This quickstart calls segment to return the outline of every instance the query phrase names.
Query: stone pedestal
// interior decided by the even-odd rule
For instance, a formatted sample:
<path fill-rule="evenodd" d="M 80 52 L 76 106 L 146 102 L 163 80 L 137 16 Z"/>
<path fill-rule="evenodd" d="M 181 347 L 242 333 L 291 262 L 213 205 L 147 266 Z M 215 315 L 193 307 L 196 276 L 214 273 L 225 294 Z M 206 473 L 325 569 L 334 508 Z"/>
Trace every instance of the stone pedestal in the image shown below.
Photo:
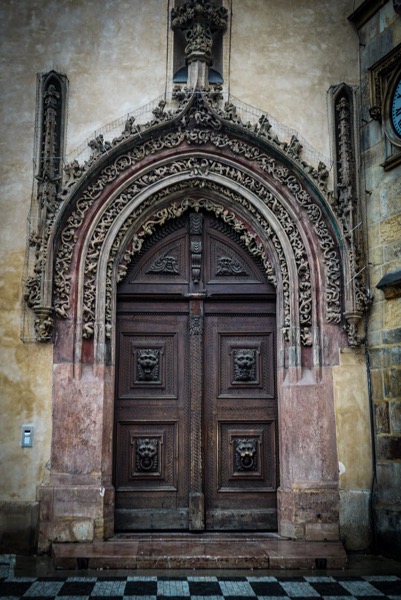
<path fill-rule="evenodd" d="M 39 551 L 46 552 L 52 542 L 92 542 L 97 539 L 101 540 L 106 539 L 114 534 L 114 490 L 112 486 L 106 488 L 101 485 L 62 486 L 58 485 L 41 486 L 38 490 L 38 498 L 40 505 Z"/>
<path fill-rule="evenodd" d="M 94 367 L 90 365 L 84 365 L 77 376 L 72 363 L 63 363 L 54 365 L 53 425 L 51 469 L 49 480 L 38 488 L 38 499 L 40 503 L 40 518 L 39 547 L 40 551 L 46 551 L 52 542 L 79 542 L 106 539 L 114 534 L 114 490 L 111 481 L 113 414 L 113 396 L 112 373 L 110 367 Z"/>
<path fill-rule="evenodd" d="M 339 540 L 339 512 L 338 465 L 335 429 L 332 425 L 335 421 L 333 402 L 332 375 L 331 368 L 325 368 L 315 372 L 306 369 L 298 380 L 296 374 L 287 373 L 279 388 L 281 392 L 279 403 L 280 424 L 281 478 L 281 486 L 278 492 L 278 510 L 279 532 L 284 537 L 314 541 Z"/>

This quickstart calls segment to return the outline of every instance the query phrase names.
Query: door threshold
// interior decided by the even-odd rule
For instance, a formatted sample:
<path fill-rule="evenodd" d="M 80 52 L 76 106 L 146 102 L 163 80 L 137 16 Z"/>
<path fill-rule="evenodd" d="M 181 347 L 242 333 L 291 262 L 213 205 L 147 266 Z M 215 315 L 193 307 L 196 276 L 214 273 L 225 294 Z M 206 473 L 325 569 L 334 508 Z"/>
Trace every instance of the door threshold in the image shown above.
<path fill-rule="evenodd" d="M 122 569 L 155 570 L 173 569 L 178 570 L 199 569 L 343 569 L 346 565 L 347 557 L 341 542 L 309 542 L 284 539 L 273 533 L 212 533 L 200 534 L 191 533 L 165 534 L 164 533 L 118 534 L 109 540 L 90 543 L 77 543 L 53 544 L 52 550 L 55 567 L 63 569 Z"/>

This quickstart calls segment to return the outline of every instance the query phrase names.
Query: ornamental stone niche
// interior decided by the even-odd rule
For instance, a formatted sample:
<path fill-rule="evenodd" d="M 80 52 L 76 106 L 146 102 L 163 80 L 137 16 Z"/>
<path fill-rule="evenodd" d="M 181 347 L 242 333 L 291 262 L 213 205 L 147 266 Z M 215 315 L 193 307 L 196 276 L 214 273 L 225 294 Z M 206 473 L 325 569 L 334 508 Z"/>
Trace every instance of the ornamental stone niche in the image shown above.
<path fill-rule="evenodd" d="M 339 540 L 339 494 L 332 375 L 339 348 L 360 343 L 356 331 L 363 309 L 363 285 L 348 206 L 356 211 L 357 199 L 346 166 L 349 96 L 346 89 L 336 96 L 341 159 L 338 177 L 338 196 L 326 191 L 326 167 L 311 168 L 303 159 L 295 139 L 289 146 L 273 136 L 265 116 L 256 125 L 244 124 L 219 87 L 208 89 L 176 87 L 170 107 L 158 105 L 151 122 L 141 125 L 129 121 L 120 136 L 109 142 L 99 137 L 90 144 L 92 155 L 85 164 L 74 162 L 66 166 L 55 206 L 41 235 L 35 302 L 37 340 L 51 339 L 54 345 L 53 437 L 50 480 L 37 490 L 41 504 L 40 549 L 55 541 L 89 541 L 112 537 L 126 510 L 116 508 L 113 427 L 115 397 L 119 379 L 119 360 L 132 364 L 132 378 L 123 384 L 140 390 L 144 409 L 163 394 L 170 399 L 189 391 L 176 391 L 169 374 L 175 372 L 174 357 L 185 342 L 189 350 L 191 402 L 195 408 L 190 414 L 192 470 L 187 482 L 187 505 L 179 514 L 181 530 L 219 529 L 220 514 L 207 506 L 207 473 L 201 473 L 201 430 L 209 413 L 202 408 L 202 343 L 213 338 L 205 321 L 219 306 L 205 309 L 207 276 L 216 289 L 251 289 L 247 311 L 274 314 L 274 329 L 262 340 L 255 331 L 234 340 L 234 331 L 224 329 L 215 364 L 226 347 L 230 375 L 225 386 L 235 395 L 256 398 L 260 390 L 276 402 L 272 418 L 261 418 L 261 424 L 221 422 L 220 444 L 226 441 L 229 461 L 222 471 L 221 486 L 230 491 L 253 485 L 274 499 L 266 529 L 274 529 L 284 536 L 307 540 Z M 172 466 L 185 441 L 172 414 L 164 422 L 150 409 L 149 420 L 127 420 L 124 472 L 139 492 L 175 493 L 176 474 Z M 150 292 L 146 280 L 169 286 L 178 305 L 178 322 L 188 315 L 188 328 L 177 325 L 182 334 L 158 333 L 147 335 L 133 326 L 134 343 L 123 359 L 117 351 L 116 312 L 126 305 L 117 302 L 119 290 L 128 285 L 130 302 L 141 308 L 145 324 Z M 204 248 L 206 231 L 211 231 L 214 271 L 207 261 Z M 141 279 L 129 280 L 137 263 Z M 263 362 L 268 355 L 272 367 L 269 376 Z M 266 474 L 273 455 L 277 466 Z M 226 399 L 227 414 L 236 407 Z M 185 235 L 179 233 L 188 221 Z M 135 415 L 135 402 L 129 410 Z"/>

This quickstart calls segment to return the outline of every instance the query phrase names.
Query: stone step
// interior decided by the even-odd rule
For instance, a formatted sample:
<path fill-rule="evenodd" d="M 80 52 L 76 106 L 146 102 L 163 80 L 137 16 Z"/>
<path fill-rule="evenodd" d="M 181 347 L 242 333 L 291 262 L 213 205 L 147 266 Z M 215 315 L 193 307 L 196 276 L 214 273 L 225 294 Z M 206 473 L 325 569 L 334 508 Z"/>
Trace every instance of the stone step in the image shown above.
<path fill-rule="evenodd" d="M 108 541 L 97 541 L 93 543 L 55 543 L 52 547 L 54 566 L 61 569 L 222 569 L 345 569 L 347 558 L 341 542 L 307 542 L 278 539 L 265 535 L 206 535 L 202 534 L 170 535 L 163 536 L 159 535 L 118 536 Z"/>

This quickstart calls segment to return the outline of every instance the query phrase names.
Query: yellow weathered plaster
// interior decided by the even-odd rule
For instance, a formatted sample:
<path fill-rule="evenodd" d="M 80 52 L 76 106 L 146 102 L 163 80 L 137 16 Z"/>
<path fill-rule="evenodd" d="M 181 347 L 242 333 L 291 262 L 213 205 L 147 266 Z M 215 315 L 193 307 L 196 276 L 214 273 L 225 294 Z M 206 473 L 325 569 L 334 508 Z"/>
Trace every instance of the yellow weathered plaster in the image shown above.
<path fill-rule="evenodd" d="M 20 303 L 22 260 L 23 254 L 15 252 L 8 255 L 6 264 L 1 264 L 0 328 L 1 335 L 0 356 L 0 400 L 2 417 L 0 423 L 0 436 L 3 459 L 0 463 L 1 501 L 35 501 L 37 484 L 44 478 L 45 466 L 50 456 L 51 424 L 51 395 L 52 345 L 24 344 L 19 340 L 20 324 Z M 21 448 L 21 426 L 31 423 L 34 427 L 33 448 Z"/>
<path fill-rule="evenodd" d="M 244 0 L 232 0 L 233 14 L 230 90 L 233 94 L 249 104 L 265 110 L 277 120 L 298 132 L 315 148 L 328 158 L 330 154 L 327 97 L 329 87 L 344 82 L 352 85 L 358 82 L 357 62 L 352 58 L 358 55 L 358 40 L 352 25 L 346 20 L 353 8 L 353 3 L 348 0 L 338 0 L 334 3 L 324 1 L 314 2 L 307 0 L 272 0 L 266 1 Z"/>
<path fill-rule="evenodd" d="M 340 487 L 344 489 L 370 489 L 372 469 L 370 422 L 365 358 L 362 350 L 355 351 L 348 349 L 341 351 L 339 365 L 333 369 L 334 397 L 335 401 L 337 446 L 339 462 L 345 467 L 345 471 L 340 474 Z"/>

